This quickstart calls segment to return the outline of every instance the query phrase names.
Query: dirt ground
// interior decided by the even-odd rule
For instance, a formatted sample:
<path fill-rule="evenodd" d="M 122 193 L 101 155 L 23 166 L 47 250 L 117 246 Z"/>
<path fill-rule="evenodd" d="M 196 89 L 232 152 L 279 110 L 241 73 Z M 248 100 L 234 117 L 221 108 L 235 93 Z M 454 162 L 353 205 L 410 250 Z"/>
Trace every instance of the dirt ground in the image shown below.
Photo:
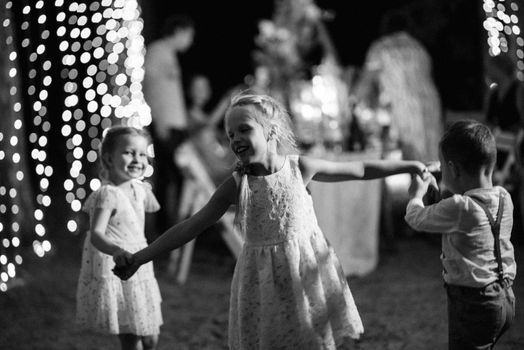
<path fill-rule="evenodd" d="M 398 239 L 394 250 L 383 251 L 377 270 L 364 277 L 349 277 L 349 283 L 365 326 L 365 334 L 355 347 L 359 350 L 433 350 L 446 349 L 447 343 L 446 301 L 440 273 L 439 242 L 423 236 Z M 75 298 L 76 283 L 80 264 L 80 237 L 66 239 L 54 256 L 45 259 L 28 258 L 22 266 L 22 285 L 0 294 L 0 349 L 11 350 L 62 350 L 119 349 L 119 344 L 116 337 L 102 336 L 87 332 L 76 330 L 74 326 Z M 210 245 L 197 242 L 195 254 L 188 281 L 185 285 L 178 285 L 162 271 L 165 260 L 156 261 L 157 273 L 163 297 L 163 309 L 164 321 L 159 346 L 160 350 L 175 349 L 186 350 L 227 349 L 227 318 L 229 287 L 235 262 L 224 247 L 210 250 Z M 524 349 L 524 279 L 518 276 L 514 288 L 517 299 L 517 316 L 515 324 L 498 345 L 497 350 Z M 520 244 L 517 248 L 516 254 L 519 266 L 524 266 L 524 245 Z"/>

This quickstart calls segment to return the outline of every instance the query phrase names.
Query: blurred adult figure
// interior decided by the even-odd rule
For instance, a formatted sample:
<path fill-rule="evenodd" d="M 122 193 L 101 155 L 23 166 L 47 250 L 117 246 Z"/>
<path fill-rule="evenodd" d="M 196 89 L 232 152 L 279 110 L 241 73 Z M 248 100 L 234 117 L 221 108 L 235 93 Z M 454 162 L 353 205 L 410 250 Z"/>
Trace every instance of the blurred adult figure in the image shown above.
<path fill-rule="evenodd" d="M 218 131 L 221 124 L 222 124 L 226 109 L 229 105 L 234 88 L 225 94 L 211 109 L 209 105 L 213 92 L 209 78 L 201 74 L 197 74 L 192 77 L 187 90 L 188 112 L 189 120 L 188 118 L 189 128 L 193 130 L 190 140 L 194 146 L 203 164 L 205 165 L 210 177 L 217 186 L 225 180 L 230 174 L 234 167 L 236 160 L 234 154 L 230 151 L 229 142 L 223 135 L 223 130 Z"/>
<path fill-rule="evenodd" d="M 382 36 L 370 45 L 364 65 L 364 75 L 360 91 L 365 95 L 367 89 L 377 82 L 381 100 L 389 103 L 391 118 L 391 128 L 399 135 L 403 158 L 414 160 L 429 161 L 438 159 L 438 142 L 443 131 L 443 124 L 440 97 L 432 79 L 432 60 L 423 45 L 407 32 L 408 22 L 404 14 L 395 12 L 386 16 L 383 22 Z"/>
<path fill-rule="evenodd" d="M 499 55 L 488 58 L 486 64 L 486 81 L 489 87 L 488 92 L 486 111 L 486 122 L 493 128 L 497 127 L 504 131 L 517 132 L 524 127 L 524 85 L 522 81 L 517 79 L 515 62 L 508 56 L 500 53 Z"/>
<path fill-rule="evenodd" d="M 494 131 L 497 138 L 501 131 L 507 135 L 512 135 L 515 161 L 509 172 L 509 178 L 503 179 L 498 179 L 502 185 L 511 189 L 512 195 L 516 198 L 515 203 L 517 208 L 516 212 L 517 218 L 516 223 L 522 228 L 524 228 L 524 144 L 523 140 L 524 136 L 524 82 L 517 78 L 517 74 L 516 63 L 506 54 L 500 54 L 496 56 L 490 57 L 486 60 L 486 82 L 489 87 L 486 100 L 486 122 Z M 506 155 L 499 154 L 499 158 L 497 162 L 499 166 L 504 163 Z M 498 146 L 502 145 L 502 140 L 497 140 Z M 524 239 L 521 235 L 516 238 Z M 517 231 L 522 233 L 522 229 Z"/>
<path fill-rule="evenodd" d="M 195 32 L 195 26 L 193 21 L 188 15 L 178 14 L 167 18 L 164 23 L 161 38 L 153 42 L 147 47 L 145 59 L 144 96 L 151 109 L 152 117 L 152 133 L 154 142 L 156 165 L 155 190 L 161 209 L 157 217 L 157 230 L 161 231 L 177 222 L 178 200 L 183 181 L 182 173 L 174 161 L 174 151 L 188 138 L 188 120 L 183 88 L 182 73 L 178 58 L 179 54 L 185 52 L 192 46 Z"/>

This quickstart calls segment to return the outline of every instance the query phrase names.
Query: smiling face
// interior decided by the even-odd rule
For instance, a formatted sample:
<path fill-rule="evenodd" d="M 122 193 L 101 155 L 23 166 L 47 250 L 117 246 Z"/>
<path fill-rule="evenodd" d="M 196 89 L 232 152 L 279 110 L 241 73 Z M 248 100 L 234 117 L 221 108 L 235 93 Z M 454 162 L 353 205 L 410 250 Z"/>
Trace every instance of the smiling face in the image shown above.
<path fill-rule="evenodd" d="M 267 134 L 261 124 L 256 120 L 254 115 L 255 111 L 253 107 L 248 106 L 234 107 L 226 117 L 226 130 L 230 143 L 230 147 L 238 159 L 245 165 L 257 162 L 266 162 L 268 155 L 268 143 Z"/>
<path fill-rule="evenodd" d="M 109 174 L 109 179 L 116 185 L 132 179 L 137 179 L 143 176 L 148 164 L 147 150 L 148 142 L 145 137 L 138 135 L 122 135 L 117 141 L 113 150 L 104 155 Z"/>

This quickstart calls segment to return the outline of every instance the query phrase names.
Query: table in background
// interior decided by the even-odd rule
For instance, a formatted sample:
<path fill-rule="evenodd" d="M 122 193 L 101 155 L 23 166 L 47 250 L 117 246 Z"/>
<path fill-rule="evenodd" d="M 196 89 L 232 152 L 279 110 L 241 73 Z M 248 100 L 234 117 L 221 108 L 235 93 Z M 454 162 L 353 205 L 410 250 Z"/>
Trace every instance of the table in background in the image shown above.
<path fill-rule="evenodd" d="M 312 181 L 309 186 L 312 196 L 317 219 L 320 227 L 337 254 L 346 275 L 354 275 L 361 276 L 369 273 L 374 270 L 378 262 L 378 251 L 382 180 L 370 180 L 366 181 L 351 181 L 332 183 L 327 183 Z M 318 157 L 338 161 L 373 159 L 379 159 L 378 151 L 377 152 L 326 154 Z"/>

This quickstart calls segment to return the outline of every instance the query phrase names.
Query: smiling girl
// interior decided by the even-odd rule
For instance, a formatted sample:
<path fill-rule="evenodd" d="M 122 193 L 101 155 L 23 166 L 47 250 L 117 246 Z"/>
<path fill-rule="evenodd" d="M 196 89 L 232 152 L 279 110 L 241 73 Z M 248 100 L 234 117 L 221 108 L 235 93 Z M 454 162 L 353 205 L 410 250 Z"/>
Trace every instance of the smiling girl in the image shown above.
<path fill-rule="evenodd" d="M 312 158 L 296 154 L 294 138 L 288 114 L 280 103 L 270 96 L 241 93 L 234 97 L 226 113 L 225 125 L 231 148 L 239 160 L 237 170 L 219 187 L 206 205 L 196 214 L 169 229 L 148 247 L 132 255 L 122 252 L 116 254 L 117 267 L 114 272 L 124 280 L 130 278 L 140 266 L 162 253 L 180 246 L 194 238 L 221 217 L 232 204 L 237 206 L 236 221 L 244 238 L 244 243 L 236 265 L 231 288 L 229 322 L 229 347 L 234 350 L 271 349 L 306 349 L 310 350 L 347 349 L 363 332 L 363 326 L 348 284 L 337 257 L 318 226 L 312 200 L 305 186 L 312 180 L 328 182 L 372 179 L 400 173 L 424 174 L 425 165 L 416 161 L 386 161 L 334 162 Z"/>
<path fill-rule="evenodd" d="M 160 291 L 154 275 L 152 262 L 145 264 L 134 277 L 123 282 L 110 271 L 114 267 L 113 256 L 120 252 L 135 252 L 147 246 L 144 230 L 146 212 L 153 212 L 159 210 L 159 205 L 151 190 L 150 186 L 140 180 L 148 165 L 147 149 L 150 142 L 149 136 L 144 130 L 122 126 L 117 126 L 107 130 L 101 145 L 100 158 L 104 175 L 104 181 L 101 187 L 90 195 L 84 204 L 84 210 L 90 214 L 90 229 L 85 240 L 77 293 L 77 309 L 76 320 L 80 328 L 93 330 L 101 333 L 118 335 L 122 349 L 155 349 L 158 341 L 159 328 L 162 323 Z"/>

